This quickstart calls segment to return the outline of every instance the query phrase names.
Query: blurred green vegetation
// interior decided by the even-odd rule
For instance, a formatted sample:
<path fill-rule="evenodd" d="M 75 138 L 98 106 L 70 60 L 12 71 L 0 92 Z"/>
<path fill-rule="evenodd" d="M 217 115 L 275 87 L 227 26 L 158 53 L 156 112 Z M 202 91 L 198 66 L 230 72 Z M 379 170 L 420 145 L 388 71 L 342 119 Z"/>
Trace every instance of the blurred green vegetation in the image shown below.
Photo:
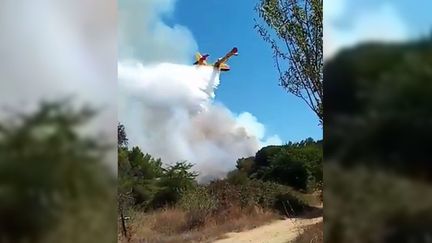
<path fill-rule="evenodd" d="M 324 68 L 326 97 L 324 107 L 326 111 L 325 118 L 325 151 L 329 156 L 337 158 L 339 162 L 347 166 L 366 163 L 371 167 L 394 171 L 406 175 L 410 174 L 415 178 L 421 177 L 428 180 L 432 166 L 428 149 L 430 148 L 429 138 L 432 134 L 432 101 L 431 97 L 432 93 L 432 43 L 429 39 L 400 44 L 363 44 L 355 48 L 343 51 L 333 59 L 327 62 Z"/>
<path fill-rule="evenodd" d="M 106 155 L 112 146 L 102 143 L 100 139 L 83 135 L 82 128 L 95 115 L 95 111 L 87 108 L 79 109 L 74 109 L 67 100 L 56 102 L 42 102 L 38 109 L 31 113 L 19 113 L 3 114 L 3 118 L 0 122 L 0 242 L 112 242 L 116 241 L 115 208 L 115 190 L 116 186 L 114 173 L 109 170 Z"/>
<path fill-rule="evenodd" d="M 324 116 L 325 186 L 324 190 L 325 210 L 324 239 L 329 242 L 429 242 L 432 238 L 432 203 L 430 183 L 432 178 L 431 158 L 429 153 L 432 130 L 432 38 L 427 38 L 398 44 L 372 43 L 363 44 L 343 51 L 324 65 L 325 83 Z"/>

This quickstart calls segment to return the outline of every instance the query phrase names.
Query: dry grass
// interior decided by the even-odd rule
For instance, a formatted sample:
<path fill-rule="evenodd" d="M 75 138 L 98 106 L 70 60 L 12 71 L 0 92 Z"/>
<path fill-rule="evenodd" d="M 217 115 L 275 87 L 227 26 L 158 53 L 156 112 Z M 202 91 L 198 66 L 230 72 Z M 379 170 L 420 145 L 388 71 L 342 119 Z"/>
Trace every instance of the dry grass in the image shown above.
<path fill-rule="evenodd" d="M 131 238 L 131 242 L 160 242 L 164 243 L 179 242 L 210 242 L 224 237 L 226 233 L 244 231 L 255 228 L 281 218 L 281 216 L 274 211 L 266 210 L 257 206 L 242 208 L 236 204 L 232 204 L 225 207 L 220 207 L 211 213 L 207 210 L 202 210 L 198 207 L 193 207 L 189 209 L 181 209 L 180 207 L 168 208 L 145 213 L 141 212 L 133 212 L 130 219 L 127 223 Z M 320 224 L 308 227 L 297 242 L 322 242 L 322 222 Z M 322 205 L 316 194 L 306 194 L 302 195 L 309 205 Z M 119 236 L 118 242 L 128 242 L 123 237 Z M 302 214 L 305 218 L 308 213 Z M 313 240 L 316 238 L 321 241 Z"/>
<path fill-rule="evenodd" d="M 295 241 L 295 243 L 322 243 L 324 242 L 323 237 L 323 222 L 321 222 L 307 227 L 303 232 Z"/>
<path fill-rule="evenodd" d="M 206 215 L 200 224 L 195 224 L 191 221 L 191 217 L 196 220 L 195 216 L 191 216 L 189 213 L 177 208 L 169 208 L 149 213 L 135 213 L 128 222 L 128 226 L 131 237 L 131 242 L 162 242 L 166 243 L 177 242 L 208 242 L 222 237 L 226 233 L 236 231 L 242 231 L 254 228 L 277 219 L 277 215 L 268 211 L 265 211 L 260 208 L 256 207 L 245 209 L 234 207 L 213 215 Z M 125 238 L 119 237 L 119 242 L 128 242 Z"/>

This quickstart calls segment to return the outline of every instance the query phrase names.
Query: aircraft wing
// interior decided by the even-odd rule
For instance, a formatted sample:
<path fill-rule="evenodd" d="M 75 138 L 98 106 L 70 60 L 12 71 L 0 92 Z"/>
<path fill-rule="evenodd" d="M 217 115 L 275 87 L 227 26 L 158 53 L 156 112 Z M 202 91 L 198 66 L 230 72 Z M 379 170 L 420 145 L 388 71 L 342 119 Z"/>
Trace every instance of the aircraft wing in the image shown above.
<path fill-rule="evenodd" d="M 238 50 L 235 46 L 233 49 L 222 58 L 217 61 L 214 65 L 215 67 L 219 68 L 221 65 L 222 64 L 226 62 L 230 57 L 234 55 L 238 55 Z"/>

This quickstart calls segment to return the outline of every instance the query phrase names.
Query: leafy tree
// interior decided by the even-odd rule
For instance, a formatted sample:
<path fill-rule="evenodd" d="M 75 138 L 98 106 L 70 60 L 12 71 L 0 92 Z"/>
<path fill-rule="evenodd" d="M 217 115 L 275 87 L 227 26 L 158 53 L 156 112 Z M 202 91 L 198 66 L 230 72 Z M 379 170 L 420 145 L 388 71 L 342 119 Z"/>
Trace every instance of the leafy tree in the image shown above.
<path fill-rule="evenodd" d="M 295 188 L 305 190 L 322 184 L 323 175 L 322 162 L 323 158 L 322 141 L 315 141 L 311 138 L 306 139 L 295 143 L 291 142 L 280 146 L 270 146 L 264 147 L 258 151 L 254 157 L 242 158 L 237 161 L 237 170 L 233 171 L 228 174 L 228 180 L 235 184 L 241 184 L 246 181 L 244 177 L 254 179 L 259 179 L 276 182 L 295 187 Z"/>
<path fill-rule="evenodd" d="M 156 159 L 152 158 L 152 156 L 148 154 L 144 154 L 138 147 L 133 147 L 128 154 L 128 159 L 133 169 L 131 172 L 133 176 L 138 177 L 144 179 L 151 179 L 156 178 L 161 176 L 163 172 L 162 166 L 162 162 L 160 159 Z"/>
<path fill-rule="evenodd" d="M 310 189 L 317 183 L 322 182 L 322 157 L 323 159 L 322 151 L 322 147 L 312 144 L 307 144 L 303 141 L 293 146 L 284 149 L 271 159 L 270 165 L 266 170 L 263 179 L 273 181 L 294 187 L 295 188 L 305 190 Z"/>
<path fill-rule="evenodd" d="M 118 147 L 127 147 L 128 143 L 128 139 L 126 133 L 124 125 L 123 125 L 119 123 L 118 126 Z"/>
<path fill-rule="evenodd" d="M 253 156 L 251 157 L 238 159 L 236 163 L 236 168 L 241 171 L 249 175 L 255 170 L 256 170 L 255 157 Z"/>
<path fill-rule="evenodd" d="M 302 99 L 318 117 L 321 124 L 323 117 L 323 109 L 322 105 L 323 95 L 323 77 L 322 73 L 323 63 L 322 36 L 323 38 L 322 13 L 322 0 L 261 0 L 259 5 L 255 8 L 258 14 L 265 24 L 256 23 L 255 27 L 264 40 L 270 44 L 273 51 L 273 55 L 280 78 L 280 85 L 284 87 L 287 91 Z"/>
<path fill-rule="evenodd" d="M 189 170 L 193 167 L 193 165 L 184 161 L 185 162 L 178 162 L 173 165 L 164 168 L 164 172 L 163 176 L 159 180 L 158 184 L 161 188 L 161 190 L 157 192 L 153 200 L 153 206 L 160 207 L 169 204 L 173 204 L 177 202 L 180 198 L 181 193 L 188 190 L 192 188 L 197 184 L 195 180 L 198 175 L 198 173 Z"/>
<path fill-rule="evenodd" d="M 144 154 L 138 147 L 134 147 L 130 150 L 126 148 L 121 148 L 118 155 L 119 171 L 118 169 L 119 191 L 119 199 L 122 203 L 124 208 L 134 205 L 138 205 L 144 208 L 147 208 L 157 192 L 161 190 L 160 186 L 158 186 L 158 181 L 163 174 L 162 161 L 159 159 L 152 158 L 149 154 Z"/>
<path fill-rule="evenodd" d="M 281 151 L 283 147 L 282 146 L 278 146 L 272 145 L 271 146 L 267 146 L 262 148 L 256 153 L 255 158 L 255 163 L 257 167 L 265 167 L 269 166 L 271 158 L 277 154 Z"/>

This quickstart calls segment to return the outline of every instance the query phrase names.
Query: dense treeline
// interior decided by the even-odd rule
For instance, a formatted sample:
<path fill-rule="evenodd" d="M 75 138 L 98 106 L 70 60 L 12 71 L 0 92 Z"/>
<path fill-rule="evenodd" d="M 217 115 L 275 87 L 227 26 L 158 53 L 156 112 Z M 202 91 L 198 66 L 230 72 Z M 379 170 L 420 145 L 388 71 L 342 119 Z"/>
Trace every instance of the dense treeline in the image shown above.
<path fill-rule="evenodd" d="M 159 159 L 155 159 L 151 155 L 143 153 L 139 147 L 129 148 L 124 126 L 119 123 L 118 130 L 118 169 L 120 210 L 123 213 L 129 209 L 148 211 L 169 206 L 182 207 L 192 212 L 197 210 L 206 215 L 221 211 L 235 205 L 241 208 L 246 208 L 256 206 L 276 210 L 284 214 L 294 214 L 303 210 L 307 205 L 300 191 L 312 190 L 317 184 L 322 183 L 322 144 L 309 139 L 296 143 L 291 143 L 281 146 L 268 146 L 258 151 L 255 157 L 238 159 L 237 164 L 237 169 L 229 173 L 227 179 L 213 181 L 206 185 L 199 185 L 196 180 L 198 173 L 191 170 L 193 165 L 186 162 L 178 162 L 172 165 L 166 165 Z"/>
<path fill-rule="evenodd" d="M 323 156 L 322 145 L 322 141 L 315 141 L 311 138 L 295 143 L 289 142 L 288 144 L 279 146 L 268 146 L 261 149 L 257 152 L 255 156 L 247 158 L 242 158 L 237 161 L 237 170 L 232 171 L 228 176 L 229 179 L 235 182 L 241 181 L 247 178 L 257 179 L 265 181 L 270 181 L 293 187 L 295 189 L 305 191 L 310 191 L 318 188 L 322 183 L 322 160 Z"/>

